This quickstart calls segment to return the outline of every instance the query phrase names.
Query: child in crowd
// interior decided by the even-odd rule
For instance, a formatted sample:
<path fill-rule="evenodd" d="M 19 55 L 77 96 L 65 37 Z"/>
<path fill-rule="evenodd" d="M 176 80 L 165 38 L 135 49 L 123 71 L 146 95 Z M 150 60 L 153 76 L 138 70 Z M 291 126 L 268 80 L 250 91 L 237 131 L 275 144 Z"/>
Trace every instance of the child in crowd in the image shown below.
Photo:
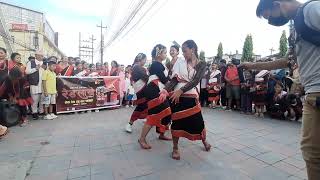
<path fill-rule="evenodd" d="M 128 106 L 134 107 L 133 102 L 133 98 L 135 93 L 134 90 L 133 86 L 130 84 L 129 85 L 127 91 L 127 99 L 126 103 L 127 105 L 125 106 L 130 107 Z"/>
<path fill-rule="evenodd" d="M 253 72 L 249 70 L 245 70 L 243 73 L 243 81 L 241 84 L 241 112 L 245 114 L 250 115 L 252 114 L 252 106 L 253 100 L 252 96 L 254 91 L 254 85 L 255 77 Z"/>
<path fill-rule="evenodd" d="M 43 93 L 44 91 L 43 98 L 43 103 L 45 106 L 45 115 L 44 119 L 51 120 L 57 118 L 57 117 L 53 112 L 53 107 L 56 103 L 57 90 L 56 85 L 56 76 L 55 72 L 56 66 L 56 62 L 52 61 L 50 61 L 49 60 L 47 69 L 44 73 L 42 78 L 43 84 Z"/>
<path fill-rule="evenodd" d="M 269 71 L 265 70 L 261 70 L 255 77 L 255 92 L 254 96 L 255 112 L 257 117 L 261 117 L 263 118 L 266 111 L 266 97 L 268 86 Z"/>
<path fill-rule="evenodd" d="M 208 100 L 211 104 L 208 106 L 215 109 L 217 105 L 219 100 L 220 100 L 220 95 L 219 97 L 221 86 L 221 73 L 219 69 L 218 71 L 218 65 L 216 64 L 212 64 L 211 74 L 210 75 L 207 88 L 208 90 Z"/>

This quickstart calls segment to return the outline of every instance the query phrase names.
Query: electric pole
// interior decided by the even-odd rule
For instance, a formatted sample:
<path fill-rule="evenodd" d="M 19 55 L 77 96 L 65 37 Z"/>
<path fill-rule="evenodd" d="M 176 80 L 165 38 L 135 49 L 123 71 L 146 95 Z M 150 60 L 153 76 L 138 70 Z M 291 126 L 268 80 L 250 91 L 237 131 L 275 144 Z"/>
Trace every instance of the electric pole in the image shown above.
<path fill-rule="evenodd" d="M 270 50 L 272 56 L 274 51 L 276 51 L 272 48 Z"/>
<path fill-rule="evenodd" d="M 103 29 L 107 29 L 106 25 L 105 28 L 102 23 L 102 22 L 101 20 L 101 25 L 97 25 L 97 27 L 101 29 L 101 39 L 100 52 L 101 60 L 101 64 L 103 64 L 103 58 L 104 44 Z"/>
<path fill-rule="evenodd" d="M 91 43 L 91 50 L 92 48 L 91 55 L 92 60 L 91 58 L 92 64 L 93 64 L 94 53 L 93 49 L 94 51 L 94 42 L 96 39 L 95 40 L 93 34 L 90 39 Z"/>
<path fill-rule="evenodd" d="M 94 49 L 93 45 L 95 40 L 93 35 L 88 39 L 90 40 L 82 40 L 81 35 L 81 33 L 79 33 L 79 57 L 80 59 L 85 58 L 83 59 L 91 60 L 92 65 L 93 63 Z"/>

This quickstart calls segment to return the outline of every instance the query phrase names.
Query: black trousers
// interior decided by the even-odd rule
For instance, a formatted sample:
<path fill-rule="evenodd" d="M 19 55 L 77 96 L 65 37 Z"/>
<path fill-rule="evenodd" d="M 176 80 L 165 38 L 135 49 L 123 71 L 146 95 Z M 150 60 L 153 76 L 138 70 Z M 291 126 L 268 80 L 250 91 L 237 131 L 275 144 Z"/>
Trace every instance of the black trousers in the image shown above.
<path fill-rule="evenodd" d="M 204 105 L 209 104 L 208 99 L 208 93 L 207 89 L 201 89 L 200 94 L 200 102 L 202 106 L 206 106 Z"/>

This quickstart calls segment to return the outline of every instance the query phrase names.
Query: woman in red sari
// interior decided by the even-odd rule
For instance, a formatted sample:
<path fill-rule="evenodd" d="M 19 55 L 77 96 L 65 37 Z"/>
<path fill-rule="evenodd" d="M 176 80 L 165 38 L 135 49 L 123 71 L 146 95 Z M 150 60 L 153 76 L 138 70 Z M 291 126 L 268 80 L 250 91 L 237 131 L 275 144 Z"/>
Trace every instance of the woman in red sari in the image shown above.
<path fill-rule="evenodd" d="M 18 63 L 21 58 L 20 54 L 14 52 L 11 56 L 12 61 L 9 62 L 9 75 L 4 81 L 1 86 L 0 91 L 0 97 L 4 95 L 6 93 L 8 93 L 9 97 L 10 100 L 18 105 L 21 115 L 21 126 L 25 126 L 28 122 L 27 117 L 27 107 L 31 105 L 33 103 L 33 99 L 31 98 L 30 89 L 30 85 L 27 79 L 25 74 L 25 70 L 24 66 L 20 63 Z"/>
<path fill-rule="evenodd" d="M 0 87 L 1 87 L 2 87 L 3 82 L 4 82 L 8 75 L 8 62 L 6 58 L 7 58 L 7 53 L 6 49 L 5 49 L 1 47 L 0 48 Z M 5 136 L 8 132 L 8 128 L 4 126 L 0 125 L 0 139 Z M 2 99 L 1 95 L 0 98 L 1 99 Z M 0 89 L 1 92 L 1 88 Z M 3 98 L 5 98 L 4 96 Z"/>

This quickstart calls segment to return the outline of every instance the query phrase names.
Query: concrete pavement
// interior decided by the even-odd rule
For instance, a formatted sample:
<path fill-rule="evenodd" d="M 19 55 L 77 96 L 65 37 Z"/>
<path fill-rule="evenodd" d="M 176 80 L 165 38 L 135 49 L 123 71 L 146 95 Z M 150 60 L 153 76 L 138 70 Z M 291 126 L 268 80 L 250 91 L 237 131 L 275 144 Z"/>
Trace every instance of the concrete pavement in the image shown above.
<path fill-rule="evenodd" d="M 205 152 L 200 141 L 192 142 L 185 140 L 181 140 L 181 161 L 174 161 L 170 157 L 172 147 L 171 142 L 158 141 L 154 128 L 148 136 L 148 139 L 153 148 L 152 150 L 142 150 L 137 142 L 143 122 L 139 121 L 135 123 L 132 134 L 127 134 L 123 129 L 133 109 L 108 110 L 92 113 L 65 115 L 60 115 L 58 119 L 51 121 L 40 120 L 31 122 L 27 127 L 12 127 L 9 135 L 0 141 L 0 168 L 1 180 L 65 180 L 69 179 L 80 180 L 120 180 L 124 179 L 141 180 L 220 180 L 297 180 L 306 179 L 305 165 L 299 148 L 300 130 L 301 123 L 266 119 L 259 119 L 252 116 L 242 115 L 236 112 L 226 112 L 219 110 L 202 109 L 206 122 L 208 139 L 214 147 L 211 152 Z"/>

